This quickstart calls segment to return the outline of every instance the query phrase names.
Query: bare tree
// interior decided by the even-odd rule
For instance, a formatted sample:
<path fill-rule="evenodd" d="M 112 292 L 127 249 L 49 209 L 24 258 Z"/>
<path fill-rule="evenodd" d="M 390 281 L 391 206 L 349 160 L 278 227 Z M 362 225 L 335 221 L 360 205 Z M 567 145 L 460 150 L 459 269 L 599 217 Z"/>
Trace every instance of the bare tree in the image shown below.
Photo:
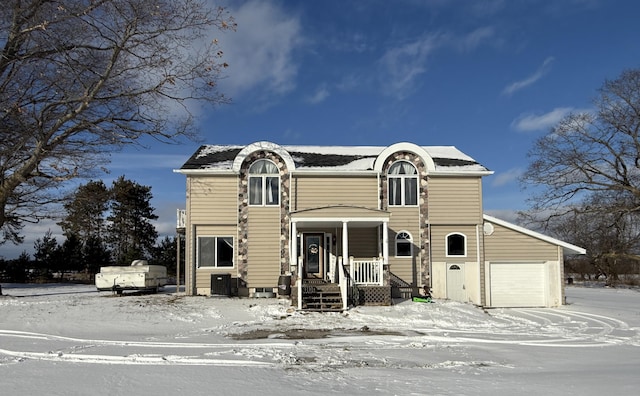
<path fill-rule="evenodd" d="M 58 190 L 64 182 L 77 177 L 93 175 L 107 161 L 109 152 L 148 137 L 163 141 L 171 141 L 181 136 L 192 136 L 193 118 L 188 106 L 192 100 L 218 104 L 228 101 L 216 88 L 225 65 L 213 33 L 235 28 L 234 22 L 223 8 L 211 9 L 205 0 L 7 0 L 0 15 L 0 228 L 2 232 L 0 242 L 21 240 L 20 231 L 25 223 L 52 216 L 46 206 L 58 201 L 62 195 Z"/>
<path fill-rule="evenodd" d="M 538 187 L 529 199 L 531 210 L 523 214 L 526 219 L 541 223 L 562 237 L 587 248 L 591 264 L 611 281 L 615 281 L 621 266 L 638 260 L 640 249 L 640 229 L 638 221 L 640 208 L 640 69 L 626 70 L 615 80 L 605 81 L 594 101 L 594 111 L 568 115 L 546 135 L 538 138 L 529 154 L 532 160 L 522 179 L 523 184 Z"/>
<path fill-rule="evenodd" d="M 600 193 L 615 193 L 618 199 L 614 200 L 606 200 L 608 206 L 600 208 L 605 212 L 635 212 L 640 210 L 640 69 L 624 71 L 618 79 L 605 82 L 600 90 L 600 94 L 594 101 L 595 111 L 568 115 L 546 135 L 538 139 L 528 154 L 532 161 L 522 179 L 525 185 L 530 184 L 543 188 L 532 195 L 530 200 L 531 208 L 535 211 L 556 214 L 563 210 L 575 211 L 576 207 L 571 204 Z M 590 212 L 597 208 L 585 206 Z"/>

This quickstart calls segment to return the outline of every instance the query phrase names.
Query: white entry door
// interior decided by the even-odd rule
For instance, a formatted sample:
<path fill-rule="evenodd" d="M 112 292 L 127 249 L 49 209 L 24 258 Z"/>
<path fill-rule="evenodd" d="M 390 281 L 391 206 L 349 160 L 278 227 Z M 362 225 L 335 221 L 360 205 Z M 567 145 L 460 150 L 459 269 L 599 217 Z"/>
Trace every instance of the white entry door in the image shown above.
<path fill-rule="evenodd" d="M 466 302 L 467 300 L 466 292 L 464 284 L 464 264 L 447 264 L 447 277 L 446 281 L 447 287 L 447 298 L 455 301 Z"/>

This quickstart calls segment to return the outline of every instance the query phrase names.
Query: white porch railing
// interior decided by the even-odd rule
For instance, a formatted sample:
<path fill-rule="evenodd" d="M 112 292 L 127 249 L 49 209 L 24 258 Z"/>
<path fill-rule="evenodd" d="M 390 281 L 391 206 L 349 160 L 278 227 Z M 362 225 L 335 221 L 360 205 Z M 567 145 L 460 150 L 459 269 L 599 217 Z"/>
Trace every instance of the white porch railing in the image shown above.
<path fill-rule="evenodd" d="M 356 285 L 383 285 L 383 257 L 368 259 L 356 259 L 350 256 L 349 260 L 350 270 L 350 275 Z"/>

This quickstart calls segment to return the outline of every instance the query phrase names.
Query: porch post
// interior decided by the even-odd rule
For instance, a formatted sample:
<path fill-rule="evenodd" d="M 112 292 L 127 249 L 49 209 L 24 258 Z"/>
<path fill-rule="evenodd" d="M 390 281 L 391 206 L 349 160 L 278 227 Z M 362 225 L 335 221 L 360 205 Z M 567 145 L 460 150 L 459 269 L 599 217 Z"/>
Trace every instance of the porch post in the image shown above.
<path fill-rule="evenodd" d="M 342 241 L 342 249 L 343 263 L 348 262 L 349 258 L 348 245 L 348 222 L 344 221 L 343 220 Z M 340 274 L 341 278 L 344 274 Z"/>
<path fill-rule="evenodd" d="M 298 264 L 297 259 L 298 255 L 297 248 L 297 222 L 291 222 L 291 227 L 290 250 L 290 259 L 289 268 L 291 272 L 291 266 L 295 266 L 297 271 L 296 275 L 300 275 L 297 268 Z"/>
<path fill-rule="evenodd" d="M 177 248 L 176 257 L 176 294 L 180 294 L 180 263 L 181 259 L 180 254 L 181 240 L 180 242 L 181 236 L 179 232 L 177 232 L 176 235 L 176 250 Z"/>
<path fill-rule="evenodd" d="M 388 237 L 389 239 L 388 230 L 388 222 L 383 222 L 382 227 L 383 225 L 382 246 L 383 260 L 383 264 L 388 264 L 389 262 L 389 248 Z"/>

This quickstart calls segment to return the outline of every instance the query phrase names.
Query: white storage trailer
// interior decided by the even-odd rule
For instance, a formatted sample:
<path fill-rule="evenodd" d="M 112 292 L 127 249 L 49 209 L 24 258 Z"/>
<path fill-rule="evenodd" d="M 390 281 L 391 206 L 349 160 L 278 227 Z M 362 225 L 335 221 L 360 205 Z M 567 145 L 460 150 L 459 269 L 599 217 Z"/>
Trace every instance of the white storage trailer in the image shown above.
<path fill-rule="evenodd" d="M 152 291 L 156 291 L 167 284 L 167 271 L 165 266 L 155 265 L 148 265 L 147 260 L 134 260 L 130 266 L 115 266 L 101 267 L 99 272 L 95 277 L 95 282 L 96 286 L 99 291 L 112 291 L 120 293 L 125 290 L 134 290 L 141 291 L 145 290 Z"/>

